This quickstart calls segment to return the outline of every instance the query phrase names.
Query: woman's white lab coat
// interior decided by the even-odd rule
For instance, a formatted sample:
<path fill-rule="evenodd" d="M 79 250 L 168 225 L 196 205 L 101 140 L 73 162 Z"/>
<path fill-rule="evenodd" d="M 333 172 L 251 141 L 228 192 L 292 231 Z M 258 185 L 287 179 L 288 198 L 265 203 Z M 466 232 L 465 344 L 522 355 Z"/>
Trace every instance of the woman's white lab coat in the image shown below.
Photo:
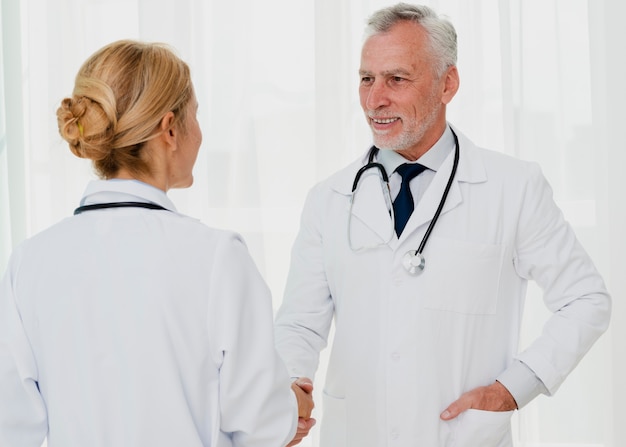
<path fill-rule="evenodd" d="M 551 191 L 537 165 L 478 148 L 460 133 L 460 164 L 447 201 L 424 252 L 426 266 L 422 276 L 409 276 L 401 263 L 407 250 L 416 250 L 438 205 L 451 170 L 453 154 L 449 156 L 414 211 L 402 235 L 376 248 L 354 252 L 348 244 L 351 187 L 357 170 L 366 162 L 363 158 L 318 185 L 309 193 L 302 217 L 301 228 L 292 251 L 292 263 L 283 303 L 276 320 L 277 346 L 292 375 L 312 377 L 317 368 L 318 352 L 325 346 L 334 315 L 335 331 L 325 384 L 321 433 L 322 447 L 446 446 L 511 447 L 510 414 L 469 410 L 450 422 L 440 421 L 439 414 L 466 391 L 492 383 L 517 358 L 528 366 L 552 394 L 608 325 L 611 302 L 600 277 L 551 197 Z M 390 220 L 377 175 L 373 169 L 363 178 L 352 215 L 350 238 L 356 248 L 386 241 L 390 235 Z M 531 278 L 545 291 L 545 305 L 553 313 L 540 337 L 523 352 L 517 352 L 526 285 Z"/>
<path fill-rule="evenodd" d="M 126 208 L 89 211 L 66 219 L 22 244 L 14 253 L 0 287 L 0 446 L 39 447 L 46 436 L 48 447 L 91 446 L 205 446 L 279 446 L 287 444 L 296 432 L 297 406 L 285 366 L 277 356 L 273 342 L 271 297 L 241 238 L 234 233 L 211 229 L 194 219 L 179 214 L 163 192 L 137 181 L 98 181 L 90 184 L 81 204 L 123 201 L 154 202 L 169 211 Z"/>

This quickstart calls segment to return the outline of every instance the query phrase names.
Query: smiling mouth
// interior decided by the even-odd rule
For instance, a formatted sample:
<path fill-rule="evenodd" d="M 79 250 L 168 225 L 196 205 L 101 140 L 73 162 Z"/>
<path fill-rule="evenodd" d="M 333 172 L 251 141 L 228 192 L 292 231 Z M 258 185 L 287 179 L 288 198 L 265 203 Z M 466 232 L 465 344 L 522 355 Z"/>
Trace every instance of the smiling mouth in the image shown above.
<path fill-rule="evenodd" d="M 373 118 L 373 117 L 369 119 L 373 120 L 371 121 L 377 124 L 390 124 L 400 119 L 398 118 Z"/>

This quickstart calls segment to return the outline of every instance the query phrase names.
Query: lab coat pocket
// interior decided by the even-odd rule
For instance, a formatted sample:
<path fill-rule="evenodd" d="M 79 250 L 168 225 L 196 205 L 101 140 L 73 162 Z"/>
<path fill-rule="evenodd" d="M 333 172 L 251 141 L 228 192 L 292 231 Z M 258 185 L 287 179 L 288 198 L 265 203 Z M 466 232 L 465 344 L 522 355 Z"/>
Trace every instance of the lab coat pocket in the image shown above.
<path fill-rule="evenodd" d="M 344 398 L 333 397 L 324 391 L 322 396 L 323 404 L 323 412 L 322 416 L 323 422 L 320 434 L 320 446 L 347 447 L 346 418 L 346 402 Z"/>
<path fill-rule="evenodd" d="M 429 250 L 425 255 L 427 264 L 422 277 L 425 286 L 424 307 L 428 309 L 447 311 L 471 315 L 492 315 L 496 313 L 502 268 L 504 260 L 505 245 L 498 245 L 484 244 L 433 237 Z"/>
<path fill-rule="evenodd" d="M 495 412 L 469 409 L 462 413 L 457 417 L 456 426 L 453 430 L 452 442 L 448 447 L 512 447 L 512 441 L 510 425 L 510 421 L 513 411 L 499 412 Z"/>

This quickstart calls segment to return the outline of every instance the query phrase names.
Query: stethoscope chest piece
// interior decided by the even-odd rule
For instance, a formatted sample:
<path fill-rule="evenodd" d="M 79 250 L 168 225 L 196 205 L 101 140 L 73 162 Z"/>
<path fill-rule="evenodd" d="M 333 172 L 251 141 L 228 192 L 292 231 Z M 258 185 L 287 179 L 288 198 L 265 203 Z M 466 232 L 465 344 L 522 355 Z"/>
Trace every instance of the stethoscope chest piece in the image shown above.
<path fill-rule="evenodd" d="M 432 231 L 443 209 L 455 176 L 458 166 L 460 154 L 458 138 L 454 130 L 450 129 L 454 138 L 455 146 L 454 160 L 450 174 L 442 196 L 436 211 L 427 229 L 417 250 L 409 250 L 403 257 L 402 262 L 404 267 L 411 276 L 418 276 L 424 271 L 425 265 L 425 259 L 422 253 Z M 383 165 L 373 161 L 379 149 L 374 146 L 370 149 L 367 164 L 360 168 L 355 177 L 352 188 L 352 200 L 363 172 L 371 168 L 377 168 L 380 172 L 381 177 L 389 191 L 389 179 Z M 348 238 L 351 245 L 350 234 L 350 219 L 348 225 Z M 392 213 L 391 207 L 388 207 L 388 211 Z M 394 227 L 392 222 L 392 228 Z"/>
<path fill-rule="evenodd" d="M 404 255 L 403 260 L 403 265 L 409 274 L 416 276 L 420 275 L 424 271 L 425 265 L 425 259 L 423 255 L 415 250 L 410 250 Z"/>

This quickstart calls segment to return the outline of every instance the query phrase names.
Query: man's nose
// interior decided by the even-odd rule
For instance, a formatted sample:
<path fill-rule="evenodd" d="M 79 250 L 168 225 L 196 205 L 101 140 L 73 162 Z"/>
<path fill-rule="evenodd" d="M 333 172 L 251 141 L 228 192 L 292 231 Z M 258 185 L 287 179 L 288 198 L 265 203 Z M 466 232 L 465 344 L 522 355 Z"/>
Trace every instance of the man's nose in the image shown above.
<path fill-rule="evenodd" d="M 386 87 L 385 83 L 379 80 L 375 80 L 371 85 L 368 91 L 366 101 L 366 106 L 368 110 L 376 110 L 389 104 L 389 99 L 387 85 Z"/>

